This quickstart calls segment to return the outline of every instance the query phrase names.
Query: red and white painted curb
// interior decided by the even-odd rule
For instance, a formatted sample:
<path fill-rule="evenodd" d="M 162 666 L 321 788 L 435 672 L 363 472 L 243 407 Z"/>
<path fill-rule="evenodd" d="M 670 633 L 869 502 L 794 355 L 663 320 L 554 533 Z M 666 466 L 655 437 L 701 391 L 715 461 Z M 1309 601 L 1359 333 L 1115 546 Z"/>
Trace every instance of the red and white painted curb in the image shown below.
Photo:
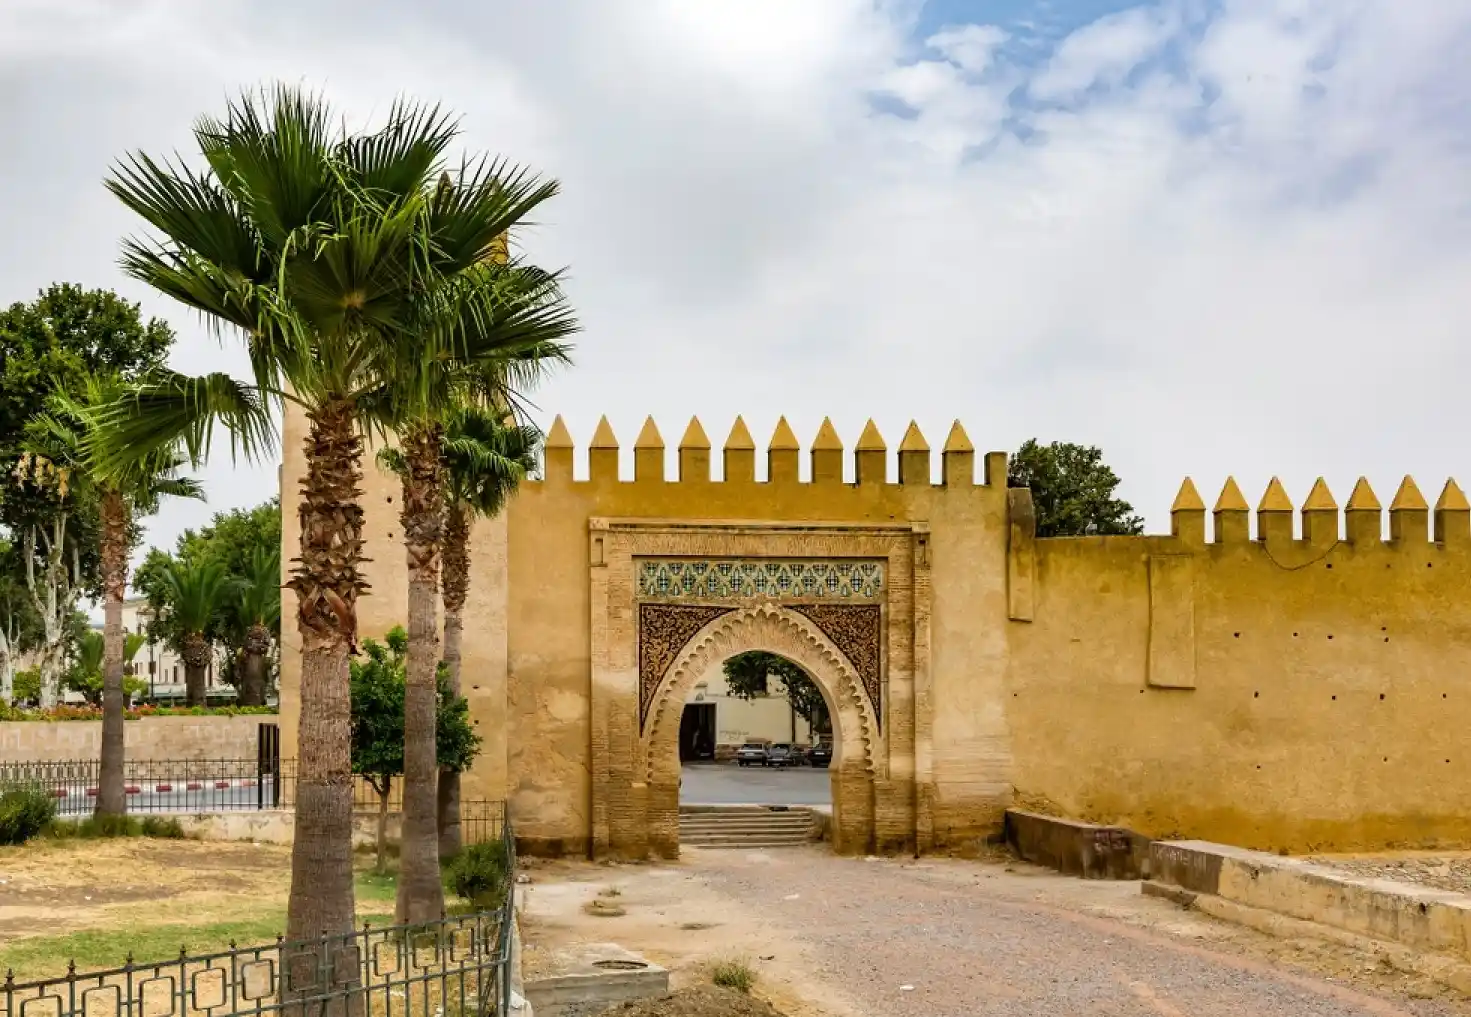
<path fill-rule="evenodd" d="M 125 793 L 130 794 L 151 793 L 160 794 L 258 787 L 258 781 L 253 778 L 208 781 L 160 782 L 143 785 L 130 784 L 125 787 Z M 98 788 L 90 787 L 83 790 L 59 787 L 53 789 L 52 796 L 59 799 L 70 797 L 95 797 L 98 793 Z"/>

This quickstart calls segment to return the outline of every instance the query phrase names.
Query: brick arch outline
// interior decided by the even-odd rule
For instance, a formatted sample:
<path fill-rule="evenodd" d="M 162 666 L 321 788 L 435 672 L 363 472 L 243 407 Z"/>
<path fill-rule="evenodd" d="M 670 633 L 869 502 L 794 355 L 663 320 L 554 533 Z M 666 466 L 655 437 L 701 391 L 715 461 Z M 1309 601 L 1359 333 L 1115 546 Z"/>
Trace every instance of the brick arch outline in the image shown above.
<path fill-rule="evenodd" d="M 693 685 L 713 666 L 736 654 L 752 650 L 765 650 L 785 657 L 805 670 L 825 696 L 839 739 L 834 768 L 857 765 L 871 777 L 874 772 L 874 747 L 879 725 L 854 665 L 810 619 L 771 601 L 733 610 L 712 620 L 691 638 L 665 673 L 651 706 L 649 721 L 642 739 L 647 776 L 651 783 L 678 773 L 677 751 L 668 751 L 678 740 L 678 720 Z"/>

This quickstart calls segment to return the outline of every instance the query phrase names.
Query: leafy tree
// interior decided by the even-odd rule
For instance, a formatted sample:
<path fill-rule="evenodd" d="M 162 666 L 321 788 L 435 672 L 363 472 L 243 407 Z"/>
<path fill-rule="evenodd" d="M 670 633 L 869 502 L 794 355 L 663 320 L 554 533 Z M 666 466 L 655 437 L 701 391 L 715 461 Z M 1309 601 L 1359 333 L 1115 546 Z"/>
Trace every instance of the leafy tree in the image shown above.
<path fill-rule="evenodd" d="M 380 873 L 386 869 L 386 822 L 393 779 L 402 775 L 404 768 L 405 691 L 408 638 L 403 627 L 396 627 L 387 634 L 383 645 L 371 639 L 364 642 L 364 658 L 350 662 L 353 772 L 365 777 L 380 797 L 377 837 L 377 868 Z M 440 665 L 436 701 L 436 759 L 438 767 L 457 774 L 470 766 L 478 752 L 481 740 L 474 732 L 466 701 L 451 692 L 446 667 Z"/>
<path fill-rule="evenodd" d="M 487 264 L 495 240 L 545 196 L 541 184 L 499 162 L 469 159 L 450 172 L 449 187 L 438 185 L 447 151 L 460 132 L 440 109 L 395 102 L 384 129 L 351 135 L 321 99 L 284 85 L 232 103 L 223 119 L 205 117 L 196 122 L 195 138 L 208 166 L 197 170 L 135 154 L 114 170 L 108 188 L 155 230 L 154 239 L 126 241 L 122 266 L 129 274 L 201 312 L 242 339 L 252 362 L 254 389 L 274 400 L 290 399 L 306 417 L 305 475 L 301 480 L 301 546 L 292 580 L 302 649 L 300 742 L 316 749 L 301 761 L 286 936 L 295 942 L 351 932 L 354 914 L 350 828 L 352 809 L 348 656 L 355 650 L 364 528 L 358 488 L 365 435 L 424 418 L 440 391 L 434 379 L 450 360 L 502 363 L 540 347 L 555 322 L 571 322 L 566 308 L 510 299 L 525 268 Z M 181 381 L 145 390 L 117 409 L 113 446 L 134 449 L 185 431 L 198 442 L 208 435 L 190 420 L 203 402 L 233 413 L 232 429 L 246 449 L 262 445 L 263 433 L 232 402 L 224 382 Z M 408 865 L 399 886 L 425 918 L 440 917 L 432 787 L 428 803 L 416 801 L 408 821 L 411 832 L 428 827 L 429 866 Z M 420 558 L 414 572 L 437 590 L 436 562 Z M 406 837 L 410 858 L 422 857 L 418 832 Z M 416 702 L 423 704 L 423 668 L 415 665 Z M 415 531 L 410 538 L 427 549 L 436 534 Z M 410 760 L 411 773 L 425 770 L 422 752 Z"/>
<path fill-rule="evenodd" d="M 1113 494 L 1121 481 L 1103 461 L 1101 449 L 1058 441 L 1043 446 L 1030 438 L 1019 449 L 1009 464 L 1008 486 L 1030 489 L 1036 516 L 1036 534 L 1040 537 L 1138 534 L 1143 532 L 1143 519 L 1135 513 L 1131 505 Z"/>
<path fill-rule="evenodd" d="M 462 406 L 448 414 L 443 437 L 445 519 L 441 589 L 444 611 L 444 659 L 454 697 L 460 694 L 463 611 L 471 585 L 470 546 L 473 522 L 477 517 L 490 518 L 497 515 L 521 481 L 536 469 L 542 436 L 535 427 L 513 424 L 505 414 Z M 459 853 L 462 841 L 459 817 L 459 772 L 448 770 L 438 774 L 438 832 L 440 857 L 442 861 Z M 386 447 L 378 453 L 379 463 L 403 478 L 408 467 L 400 450 Z"/>
<path fill-rule="evenodd" d="M 153 615 L 148 626 L 151 638 L 174 644 L 182 635 L 172 631 L 173 617 L 168 609 L 171 589 L 164 576 L 173 564 L 188 568 L 208 564 L 221 565 L 237 596 L 224 599 L 205 634 L 211 645 L 221 648 L 221 677 L 239 690 L 239 705 L 262 705 L 280 642 L 279 612 L 280 598 L 279 553 L 281 542 L 280 500 L 274 497 L 258 506 L 216 513 L 209 524 L 197 530 L 190 529 L 181 534 L 172 553 L 153 548 L 134 572 L 133 587 L 147 599 Z M 259 589 L 265 603 L 245 604 L 238 591 L 257 582 L 256 557 L 261 554 L 276 555 L 277 571 L 270 581 L 270 589 Z M 257 608 L 264 608 L 265 656 L 260 686 L 248 688 L 247 669 L 256 665 L 250 659 L 253 646 L 259 649 L 261 636 L 250 614 Z"/>
<path fill-rule="evenodd" d="M 158 319 L 143 320 L 138 307 L 107 290 L 87 290 L 73 284 L 55 284 L 40 292 L 35 300 L 0 309 L 0 458 L 8 482 L 0 485 L 0 525 L 11 534 L 11 553 L 3 558 L 5 577 L 28 590 L 40 631 L 42 704 L 54 705 L 61 671 L 66 625 L 79 598 L 98 593 L 100 558 L 98 500 L 86 492 L 56 485 L 56 476 L 32 458 L 17 462 L 27 450 L 27 428 L 46 411 L 56 391 L 76 395 L 85 390 L 87 378 L 102 374 L 133 380 L 162 368 L 174 337 L 168 325 Z"/>
<path fill-rule="evenodd" d="M 806 721 L 813 733 L 828 733 L 831 729 L 830 716 L 826 701 L 818 687 L 803 669 L 785 657 L 765 651 L 747 651 L 727 659 L 722 667 L 730 693 L 739 698 L 748 700 L 769 695 L 769 676 L 775 676 L 781 681 L 793 710 Z"/>
<path fill-rule="evenodd" d="M 170 644 L 185 665 L 187 705 L 204 706 L 206 673 L 210 658 L 210 646 L 205 634 L 221 604 L 230 595 L 230 587 L 222 567 L 214 562 L 188 567 L 172 566 L 165 574 L 170 591 L 169 601 L 170 629 L 175 641 Z"/>
<path fill-rule="evenodd" d="M 116 466 L 99 461 L 99 448 L 91 432 L 100 426 L 95 412 L 123 398 L 126 382 L 119 374 L 98 372 L 82 379 L 80 396 L 59 392 L 47 403 L 47 409 L 27 428 L 26 441 L 32 452 L 69 469 L 75 485 L 84 484 L 95 493 L 100 509 L 101 580 L 104 610 L 103 708 L 97 815 L 125 815 L 126 809 L 124 774 L 124 695 L 125 645 L 121 610 L 126 593 L 128 557 L 138 535 L 139 518 L 155 511 L 163 497 L 204 498 L 198 482 L 178 475 L 183 463 L 175 443 L 158 446 L 149 454 Z"/>
<path fill-rule="evenodd" d="M 41 620 L 22 577 L 16 567 L 17 558 L 8 542 L 0 540 L 0 706 L 8 706 L 15 701 L 14 683 L 17 658 L 39 646 L 44 634 Z"/>

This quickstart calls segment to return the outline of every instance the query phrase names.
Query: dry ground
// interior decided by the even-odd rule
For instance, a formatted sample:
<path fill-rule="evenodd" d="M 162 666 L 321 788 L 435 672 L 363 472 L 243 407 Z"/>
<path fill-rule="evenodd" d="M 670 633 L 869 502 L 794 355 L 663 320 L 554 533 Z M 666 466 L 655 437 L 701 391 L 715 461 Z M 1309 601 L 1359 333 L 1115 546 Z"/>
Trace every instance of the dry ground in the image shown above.
<path fill-rule="evenodd" d="M 1471 894 L 1471 852 L 1396 852 L 1392 853 L 1317 856 L 1307 860 L 1341 869 L 1355 876 L 1411 883 L 1464 894 Z"/>
<path fill-rule="evenodd" d="M 792 1017 L 1096 1014 L 1189 1017 L 1442 1017 L 1471 1014 L 1471 1003 L 1433 982 L 1393 971 L 1375 957 L 1313 940 L 1276 940 L 1140 894 L 1138 884 L 1075 880 L 1007 861 L 841 859 L 814 848 L 764 852 L 686 851 L 686 859 L 673 865 L 629 866 L 531 862 L 522 890 L 527 978 L 546 970 L 552 951 L 577 942 L 613 942 L 670 968 L 674 988 L 706 985 L 713 962 L 742 957 L 758 971 L 757 995 Z M 614 887 L 622 917 L 587 914 L 584 905 Z"/>
<path fill-rule="evenodd" d="M 70 958 L 82 969 L 120 966 L 130 950 L 139 962 L 176 958 L 182 945 L 194 953 L 223 948 L 233 938 L 243 945 L 271 941 L 282 931 L 289 885 L 290 848 L 281 846 L 135 838 L 93 840 L 34 841 L 24 846 L 0 848 L 0 972 L 13 968 L 19 981 L 63 973 Z M 360 920 L 386 923 L 393 909 L 393 884 L 367 874 L 372 859 L 361 857 L 357 891 Z"/>

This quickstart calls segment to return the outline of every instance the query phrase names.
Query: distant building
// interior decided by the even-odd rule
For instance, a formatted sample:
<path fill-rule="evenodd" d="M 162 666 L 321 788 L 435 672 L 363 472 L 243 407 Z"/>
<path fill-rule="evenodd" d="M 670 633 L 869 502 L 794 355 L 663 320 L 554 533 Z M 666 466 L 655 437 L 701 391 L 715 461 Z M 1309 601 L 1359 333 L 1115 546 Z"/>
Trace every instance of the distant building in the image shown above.
<path fill-rule="evenodd" d="M 810 726 L 792 707 L 780 678 L 774 675 L 768 677 L 768 694 L 745 700 L 732 694 L 723 671 L 717 666 L 696 683 L 686 703 L 681 728 L 680 755 L 684 759 L 714 758 L 721 761 L 732 757 L 737 747 L 745 742 L 754 741 L 811 745 L 813 740 Z"/>
<path fill-rule="evenodd" d="M 183 701 L 187 694 L 184 665 L 178 654 L 163 640 L 149 640 L 140 647 L 134 657 L 128 673 L 146 682 L 150 688 L 144 697 L 149 700 Z M 146 598 L 137 597 L 123 601 L 122 623 L 125 634 L 141 633 L 146 636 L 153 614 Z M 206 674 L 206 698 L 210 700 L 234 699 L 236 695 L 235 689 L 221 680 L 218 670 L 218 647 L 212 647 Z M 83 698 L 73 693 L 65 693 L 65 701 L 76 702 Z M 92 629 L 102 631 L 102 623 L 93 622 Z"/>

